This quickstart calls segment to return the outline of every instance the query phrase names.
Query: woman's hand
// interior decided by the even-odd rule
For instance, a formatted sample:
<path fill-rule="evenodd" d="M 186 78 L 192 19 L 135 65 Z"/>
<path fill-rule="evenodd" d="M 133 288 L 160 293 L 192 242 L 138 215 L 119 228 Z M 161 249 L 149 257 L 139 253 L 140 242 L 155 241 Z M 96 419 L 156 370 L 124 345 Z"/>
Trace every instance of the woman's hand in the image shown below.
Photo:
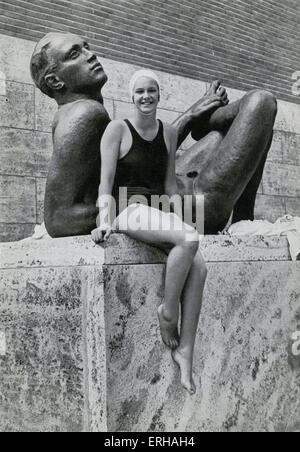
<path fill-rule="evenodd" d="M 210 87 L 202 99 L 199 100 L 192 108 L 192 115 L 194 120 L 198 120 L 203 114 L 208 113 L 213 113 L 216 109 L 226 105 L 228 105 L 229 101 L 227 92 L 225 88 L 221 87 L 221 83 L 217 80 L 212 83 Z"/>
<path fill-rule="evenodd" d="M 97 228 L 93 230 L 91 234 L 92 236 L 92 238 L 95 243 L 99 243 L 107 241 L 110 236 L 112 232 L 112 227 L 108 224 L 105 224 L 101 225 Z"/>

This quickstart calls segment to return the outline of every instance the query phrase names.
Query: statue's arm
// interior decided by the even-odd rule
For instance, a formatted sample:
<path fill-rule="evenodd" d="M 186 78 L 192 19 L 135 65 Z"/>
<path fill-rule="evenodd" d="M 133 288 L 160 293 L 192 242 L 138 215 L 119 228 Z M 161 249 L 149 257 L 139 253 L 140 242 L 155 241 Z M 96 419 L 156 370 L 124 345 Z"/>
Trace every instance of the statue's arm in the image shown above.
<path fill-rule="evenodd" d="M 178 137 L 177 147 L 179 148 L 180 146 L 192 131 L 194 122 L 194 117 L 190 108 L 189 110 L 184 113 L 175 120 L 172 125 L 177 129 L 178 135 L 177 133 Z"/>
<path fill-rule="evenodd" d="M 45 225 L 51 237 L 60 237 L 89 234 L 96 224 L 96 218 L 99 211 L 94 200 L 86 201 L 85 196 L 90 178 L 94 171 L 95 164 L 99 164 L 100 160 L 94 152 L 100 153 L 100 139 L 109 121 L 108 116 L 96 109 L 83 106 L 78 108 L 59 123 L 54 133 L 54 152 L 46 187 L 45 206 Z"/>

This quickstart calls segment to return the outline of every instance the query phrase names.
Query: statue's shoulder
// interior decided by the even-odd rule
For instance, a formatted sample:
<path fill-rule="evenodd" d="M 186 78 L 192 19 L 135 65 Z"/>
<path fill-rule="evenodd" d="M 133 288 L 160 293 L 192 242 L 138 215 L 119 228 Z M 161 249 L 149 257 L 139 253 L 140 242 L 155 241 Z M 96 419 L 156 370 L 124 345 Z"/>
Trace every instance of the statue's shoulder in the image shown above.
<path fill-rule="evenodd" d="M 59 109 L 55 116 L 53 124 L 53 132 L 68 133 L 71 129 L 73 130 L 78 128 L 82 129 L 82 127 L 100 126 L 104 123 L 108 124 L 110 120 L 108 113 L 105 108 L 104 105 L 99 102 L 91 100 L 79 100 L 63 106 Z"/>

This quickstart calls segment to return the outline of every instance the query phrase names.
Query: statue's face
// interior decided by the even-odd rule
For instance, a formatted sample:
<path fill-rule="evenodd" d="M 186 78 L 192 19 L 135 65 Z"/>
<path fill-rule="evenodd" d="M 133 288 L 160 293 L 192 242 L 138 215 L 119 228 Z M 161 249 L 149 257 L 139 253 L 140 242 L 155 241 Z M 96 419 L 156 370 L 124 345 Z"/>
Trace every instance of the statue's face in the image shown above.
<path fill-rule="evenodd" d="M 91 51 L 88 43 L 78 36 L 69 34 L 56 37 L 52 40 L 51 44 L 47 52 L 50 57 L 57 63 L 57 68 L 55 71 L 55 75 L 63 82 L 66 89 L 70 92 L 77 92 L 75 93 L 87 92 L 98 87 L 101 89 L 108 79 L 100 62 L 98 60 L 96 55 Z"/>

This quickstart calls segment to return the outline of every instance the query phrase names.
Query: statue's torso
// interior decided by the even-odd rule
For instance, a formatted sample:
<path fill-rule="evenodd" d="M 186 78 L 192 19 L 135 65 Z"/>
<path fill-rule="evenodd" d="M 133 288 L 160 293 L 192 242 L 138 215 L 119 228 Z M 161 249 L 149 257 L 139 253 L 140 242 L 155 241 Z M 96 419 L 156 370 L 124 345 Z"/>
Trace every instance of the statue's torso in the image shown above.
<path fill-rule="evenodd" d="M 100 180 L 101 163 L 100 156 L 100 144 L 103 133 L 103 116 L 105 114 L 107 123 L 110 121 L 108 114 L 103 105 L 97 102 L 91 101 L 81 101 L 86 103 L 85 107 L 87 111 L 82 114 L 82 121 L 78 117 L 78 108 L 82 107 L 82 103 L 74 103 L 63 106 L 57 113 L 54 119 L 53 128 L 53 144 L 54 150 L 48 178 L 55 177 L 58 168 L 65 167 L 64 176 L 66 184 L 72 184 L 72 178 L 76 169 L 72 167 L 79 163 L 81 167 L 81 171 L 77 171 L 77 184 L 79 191 L 76 196 L 78 201 L 88 204 L 95 203 L 97 199 Z M 81 143 L 79 151 L 79 157 L 74 162 L 71 157 L 66 165 L 67 155 L 72 147 L 72 142 Z M 73 128 L 72 119 L 73 115 L 79 123 L 78 127 Z M 86 114 L 92 117 L 92 121 L 86 119 Z M 82 127 L 79 125 L 82 122 Z"/>
<path fill-rule="evenodd" d="M 91 215 L 95 215 L 96 222 L 96 206 L 100 181 L 101 164 L 100 159 L 100 144 L 102 136 L 110 120 L 109 116 L 102 104 L 96 101 L 82 100 L 62 106 L 55 116 L 53 126 L 53 153 L 48 175 L 45 196 L 45 225 L 50 229 L 60 221 L 64 222 L 62 227 L 64 231 L 69 228 L 66 223 L 67 218 L 76 218 L 77 213 L 81 226 L 75 230 L 77 235 L 85 234 L 91 221 Z M 87 224 L 84 223 L 84 215 L 87 215 Z"/>

